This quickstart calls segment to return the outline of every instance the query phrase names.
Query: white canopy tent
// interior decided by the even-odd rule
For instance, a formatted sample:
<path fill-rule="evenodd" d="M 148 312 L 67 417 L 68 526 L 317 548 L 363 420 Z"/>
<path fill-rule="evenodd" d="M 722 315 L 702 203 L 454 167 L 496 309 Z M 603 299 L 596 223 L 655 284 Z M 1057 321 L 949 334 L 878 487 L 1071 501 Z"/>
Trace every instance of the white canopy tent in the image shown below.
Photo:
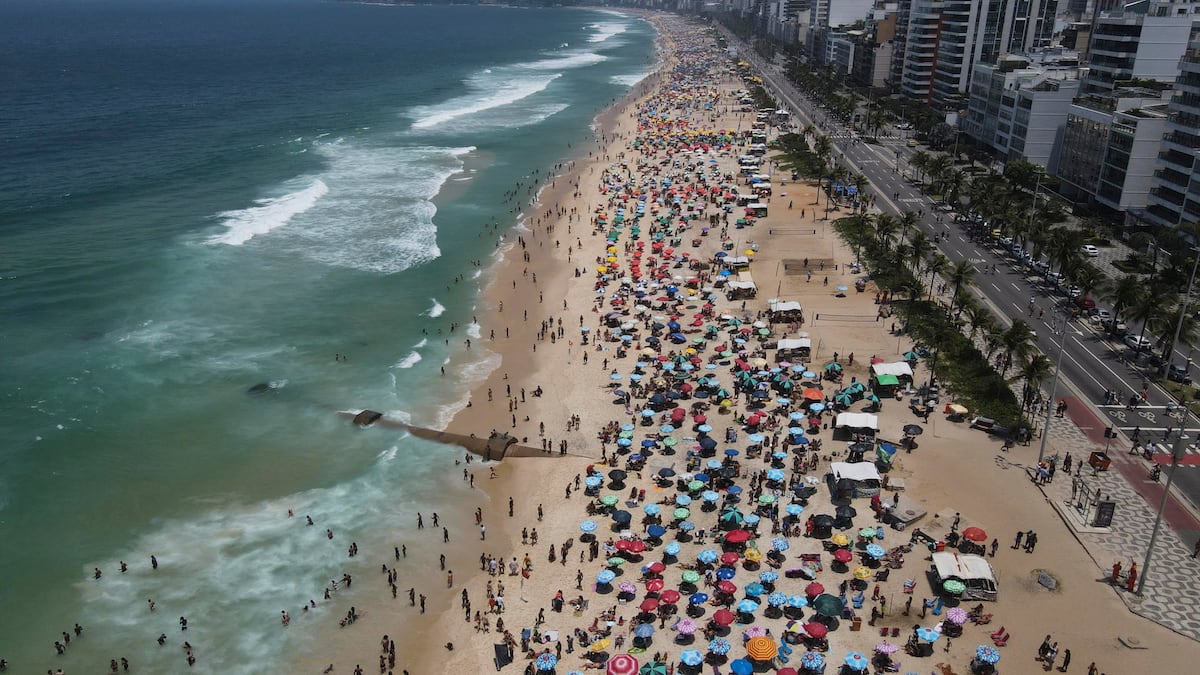
<path fill-rule="evenodd" d="M 933 569 L 937 575 L 939 584 L 951 579 L 960 581 L 967 587 L 962 596 L 965 599 L 997 600 L 997 584 L 993 569 L 986 559 L 981 556 L 945 551 L 932 553 Z"/>
<path fill-rule="evenodd" d="M 914 375 L 909 363 L 902 361 L 891 363 L 881 363 L 873 364 L 871 368 L 875 375 L 893 375 L 897 377 L 906 376 L 910 378 Z"/>
<path fill-rule="evenodd" d="M 812 342 L 811 338 L 803 337 L 805 338 L 790 338 L 780 339 L 777 343 L 777 350 L 790 350 L 807 348 L 811 349 Z"/>
<path fill-rule="evenodd" d="M 858 462 L 854 463 L 838 462 L 833 462 L 830 466 L 835 479 L 847 479 L 855 481 L 870 481 L 868 480 L 880 481 L 881 477 L 874 463 L 868 462 Z"/>
<path fill-rule="evenodd" d="M 802 312 L 802 305 L 797 301 L 777 301 L 769 304 L 769 310 L 772 312 Z"/>
<path fill-rule="evenodd" d="M 867 428 L 878 431 L 878 416 L 867 413 L 860 413 L 842 412 L 837 415 L 836 422 L 836 427 L 863 428 Z"/>

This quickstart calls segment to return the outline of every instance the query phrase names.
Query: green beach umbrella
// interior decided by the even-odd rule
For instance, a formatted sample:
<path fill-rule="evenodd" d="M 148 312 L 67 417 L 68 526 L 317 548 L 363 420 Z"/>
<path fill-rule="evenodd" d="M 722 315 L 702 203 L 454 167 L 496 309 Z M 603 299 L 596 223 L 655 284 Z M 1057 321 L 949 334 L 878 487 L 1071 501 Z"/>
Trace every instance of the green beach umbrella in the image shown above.
<path fill-rule="evenodd" d="M 689 491 L 693 492 L 702 489 L 705 485 L 702 481 L 694 480 L 689 482 L 687 486 Z"/>
<path fill-rule="evenodd" d="M 620 566 L 626 563 L 627 561 L 626 559 L 618 556 L 614 556 L 607 560 L 607 566 Z"/>
<path fill-rule="evenodd" d="M 758 500 L 760 504 L 771 504 L 775 503 L 776 499 L 774 495 L 768 494 L 762 494 Z"/>
<path fill-rule="evenodd" d="M 690 515 L 690 510 L 686 508 L 681 508 L 674 509 L 673 513 L 673 517 L 677 520 L 683 520 L 687 519 Z"/>
<path fill-rule="evenodd" d="M 959 595 L 965 591 L 965 584 L 959 581 L 951 579 L 944 582 L 943 585 L 943 589 L 948 593 L 955 595 Z"/>
<path fill-rule="evenodd" d="M 678 439 L 674 437 L 668 437 L 662 440 L 662 444 L 667 447 L 673 447 L 678 444 Z"/>
<path fill-rule="evenodd" d="M 619 497 L 615 495 L 610 494 L 602 497 L 600 501 L 606 506 L 612 506 L 616 505 L 619 501 Z"/>
<path fill-rule="evenodd" d="M 701 575 L 697 572 L 693 570 L 688 570 L 683 572 L 681 576 L 683 582 L 688 583 L 697 583 L 701 580 Z"/>

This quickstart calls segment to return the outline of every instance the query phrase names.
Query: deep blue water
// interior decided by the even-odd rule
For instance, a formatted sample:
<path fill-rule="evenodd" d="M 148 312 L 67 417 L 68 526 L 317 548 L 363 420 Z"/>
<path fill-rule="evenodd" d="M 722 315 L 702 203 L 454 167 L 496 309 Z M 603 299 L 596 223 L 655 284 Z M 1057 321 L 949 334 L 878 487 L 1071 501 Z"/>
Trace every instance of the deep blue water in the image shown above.
<path fill-rule="evenodd" d="M 366 545 L 384 544 L 379 527 L 420 505 L 447 504 L 460 490 L 447 451 L 381 430 L 356 433 L 336 411 L 370 408 L 436 426 L 462 405 L 467 385 L 496 365 L 495 356 L 443 341 L 450 322 L 468 324 L 496 244 L 483 225 L 513 223 L 502 194 L 515 182 L 570 156 L 569 145 L 586 139 L 593 116 L 653 66 L 652 30 L 640 20 L 600 11 L 477 7 L 394 7 L 293 0 L 116 0 L 13 0 L 0 4 L 0 440 L 0 654 L 25 672 L 102 665 L 117 652 L 156 673 L 179 670 L 183 660 L 151 642 L 182 613 L 194 617 L 190 641 L 208 646 L 201 670 L 260 673 L 306 636 L 304 627 L 279 636 L 277 616 L 344 568 L 344 542 L 318 547 L 279 515 L 291 507 Z M 89 625 L 88 640 L 56 660 L 51 641 L 78 619 Z M 272 383 L 271 393 L 251 397 L 245 390 L 256 383 Z M 157 574 L 145 569 L 151 552 L 164 564 Z M 155 597 L 160 612 L 147 615 L 145 598 Z M 97 565 L 106 572 L 99 584 L 89 574 Z"/>

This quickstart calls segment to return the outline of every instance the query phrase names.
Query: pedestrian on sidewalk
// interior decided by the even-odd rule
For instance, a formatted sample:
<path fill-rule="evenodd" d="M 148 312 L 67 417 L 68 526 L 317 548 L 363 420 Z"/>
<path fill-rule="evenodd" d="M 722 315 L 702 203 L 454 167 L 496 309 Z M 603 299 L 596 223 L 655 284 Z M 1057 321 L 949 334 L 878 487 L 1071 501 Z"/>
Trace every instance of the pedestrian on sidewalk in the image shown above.
<path fill-rule="evenodd" d="M 1024 534 L 1023 530 L 1016 533 L 1014 545 L 1011 548 L 1015 550 L 1020 548 Z"/>
<path fill-rule="evenodd" d="M 1199 554 L 1200 556 L 1200 539 L 1198 539 L 1194 547 L 1192 555 L 1190 557 L 1195 560 Z"/>

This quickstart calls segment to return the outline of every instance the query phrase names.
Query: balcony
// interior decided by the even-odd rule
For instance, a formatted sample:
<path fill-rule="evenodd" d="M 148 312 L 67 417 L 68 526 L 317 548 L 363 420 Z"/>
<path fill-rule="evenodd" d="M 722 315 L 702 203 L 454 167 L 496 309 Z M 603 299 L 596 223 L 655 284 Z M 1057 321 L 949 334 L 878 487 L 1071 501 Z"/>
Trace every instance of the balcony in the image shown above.
<path fill-rule="evenodd" d="M 1181 188 L 1187 189 L 1189 182 L 1189 176 L 1168 168 L 1164 168 L 1154 172 L 1155 177 L 1160 180 L 1173 184 Z"/>
<path fill-rule="evenodd" d="M 1159 187 L 1155 187 L 1150 190 L 1150 194 L 1160 200 L 1175 205 L 1173 206 L 1179 207 L 1183 205 L 1184 201 L 1183 195 L 1170 190 Z"/>

